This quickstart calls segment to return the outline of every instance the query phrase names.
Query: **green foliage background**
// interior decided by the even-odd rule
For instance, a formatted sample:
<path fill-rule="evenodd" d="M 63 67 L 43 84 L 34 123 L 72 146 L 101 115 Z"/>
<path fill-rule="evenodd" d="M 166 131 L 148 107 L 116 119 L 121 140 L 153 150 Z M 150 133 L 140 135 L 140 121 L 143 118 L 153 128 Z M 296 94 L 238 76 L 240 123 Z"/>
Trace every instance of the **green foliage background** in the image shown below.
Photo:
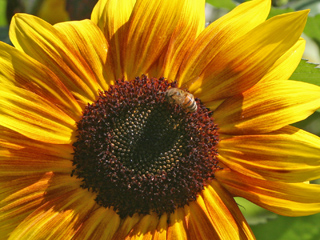
<path fill-rule="evenodd" d="M 4 12 L 4 10 L 6 6 L 6 1 L 4 0 L 0 0 L 0 7 L 1 11 L 0 14 L 1 12 L 0 17 L 0 26 L 5 26 L 7 23 Z"/>

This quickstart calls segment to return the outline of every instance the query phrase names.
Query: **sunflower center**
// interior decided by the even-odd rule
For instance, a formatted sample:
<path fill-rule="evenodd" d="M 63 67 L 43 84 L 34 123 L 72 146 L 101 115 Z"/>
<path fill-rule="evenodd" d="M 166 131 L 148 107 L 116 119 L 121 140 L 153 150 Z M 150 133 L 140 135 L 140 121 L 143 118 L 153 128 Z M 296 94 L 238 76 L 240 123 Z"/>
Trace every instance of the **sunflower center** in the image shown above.
<path fill-rule="evenodd" d="M 74 148 L 73 170 L 72 174 L 82 179 L 82 187 L 89 189 L 97 194 L 96 202 L 104 207 L 112 207 L 122 217 L 131 216 L 135 213 L 147 214 L 153 211 L 159 214 L 173 212 L 177 207 L 181 207 L 196 199 L 196 195 L 203 189 L 206 180 L 213 178 L 218 163 L 216 159 L 217 152 L 216 147 L 218 141 L 217 126 L 213 121 L 211 112 L 201 104 L 199 99 L 194 100 L 198 110 L 190 112 L 181 102 L 169 101 L 167 91 L 169 89 L 176 88 L 176 83 L 170 83 L 164 79 L 148 79 L 145 75 L 132 81 L 118 81 L 107 91 L 101 92 L 97 101 L 87 106 L 84 111 L 81 120 L 77 123 L 78 131 L 77 141 L 73 144 Z"/>

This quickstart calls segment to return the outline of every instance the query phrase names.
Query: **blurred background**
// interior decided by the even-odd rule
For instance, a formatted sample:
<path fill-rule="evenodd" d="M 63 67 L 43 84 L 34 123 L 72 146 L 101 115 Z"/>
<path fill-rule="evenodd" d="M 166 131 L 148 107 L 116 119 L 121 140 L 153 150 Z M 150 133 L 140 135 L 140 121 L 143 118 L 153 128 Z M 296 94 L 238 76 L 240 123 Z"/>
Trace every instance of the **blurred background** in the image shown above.
<path fill-rule="evenodd" d="M 258 240 L 320 240 L 320 214 L 310 216 L 290 218 L 277 215 L 259 207 L 241 198 L 236 198 L 239 206 L 253 230 Z M 52 24 L 64 21 L 90 18 L 91 12 L 94 6 L 98 0 L 0 0 L 0 40 L 10 44 L 8 34 L 10 19 L 16 13 L 23 12 L 35 15 L 40 17 Z M 320 0 L 272 0 L 272 9 L 269 16 L 270 17 L 284 13 L 306 9 L 310 9 L 310 12 L 305 30 L 302 36 L 306 40 L 307 44 L 303 59 L 295 72 L 290 79 L 312 83 L 320 86 L 320 71 L 319 67 L 320 61 Z M 208 25 L 216 19 L 222 16 L 244 1 L 242 0 L 207 0 L 205 12 L 206 14 L 206 25 Z M 320 136 L 320 112 L 319 110 L 307 119 L 293 125 L 306 130 Z M 319 180 L 312 182 L 319 185 Z"/>

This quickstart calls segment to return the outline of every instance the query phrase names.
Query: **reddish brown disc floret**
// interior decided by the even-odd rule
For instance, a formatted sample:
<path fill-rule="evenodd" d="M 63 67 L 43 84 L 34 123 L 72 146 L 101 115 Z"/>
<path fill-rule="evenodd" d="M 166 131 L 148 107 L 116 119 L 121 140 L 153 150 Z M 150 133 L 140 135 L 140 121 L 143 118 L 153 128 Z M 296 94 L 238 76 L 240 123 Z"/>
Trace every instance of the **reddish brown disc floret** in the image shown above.
<path fill-rule="evenodd" d="M 78 131 L 77 141 L 73 144 L 74 148 L 73 170 L 72 174 L 82 179 L 82 187 L 89 189 L 97 194 L 96 200 L 102 207 L 112 207 L 122 217 L 131 216 L 135 213 L 147 214 L 153 211 L 160 215 L 166 212 L 171 214 L 177 207 L 181 207 L 196 199 L 196 195 L 202 190 L 207 180 L 213 178 L 218 163 L 216 159 L 217 151 L 216 146 L 218 142 L 217 126 L 213 121 L 211 112 L 201 104 L 200 100 L 196 99 L 198 110 L 193 113 L 188 113 L 178 105 L 172 104 L 166 100 L 165 93 L 169 88 L 176 87 L 176 82 L 169 83 L 166 79 L 151 79 L 144 76 L 129 82 L 121 80 L 112 85 L 108 91 L 100 92 L 100 97 L 92 104 L 88 104 L 83 113 L 82 119 L 77 123 Z"/>

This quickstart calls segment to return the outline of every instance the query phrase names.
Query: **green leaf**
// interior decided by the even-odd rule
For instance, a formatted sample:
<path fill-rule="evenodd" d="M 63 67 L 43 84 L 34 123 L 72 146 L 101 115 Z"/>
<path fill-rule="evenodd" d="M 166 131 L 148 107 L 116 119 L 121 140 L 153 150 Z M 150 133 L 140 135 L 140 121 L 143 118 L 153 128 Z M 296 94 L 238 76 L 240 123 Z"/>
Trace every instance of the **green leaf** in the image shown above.
<path fill-rule="evenodd" d="M 320 9 L 319 8 L 319 0 L 292 0 L 288 3 L 288 7 L 289 6 L 297 11 L 305 9 L 309 9 L 311 10 L 309 15 L 314 15 L 318 14 Z"/>
<path fill-rule="evenodd" d="M 320 14 L 317 15 L 313 17 L 308 17 L 307 23 L 305 27 L 304 32 L 305 34 L 313 39 L 320 45 Z"/>
<path fill-rule="evenodd" d="M 319 129 L 320 123 L 320 109 L 319 109 L 306 119 L 296 123 L 292 124 L 294 126 L 298 128 L 300 128 L 312 133 L 316 135 L 320 136 L 320 127 Z"/>
<path fill-rule="evenodd" d="M 277 217 L 277 215 L 243 198 L 237 197 L 235 197 L 235 201 L 236 201 L 242 213 L 250 225 L 254 225 L 268 222 L 271 219 L 273 219 Z"/>
<path fill-rule="evenodd" d="M 280 7 L 288 4 L 288 0 L 272 0 L 272 5 L 276 7 Z"/>
<path fill-rule="evenodd" d="M 259 224 L 251 227 L 257 239 L 262 240 L 268 240 L 272 239 L 281 240 L 320 240 L 320 230 L 319 226 L 320 220 L 320 213 L 315 215 L 302 217 L 289 217 L 279 216 L 273 220 L 269 220 L 267 224 Z"/>
<path fill-rule="evenodd" d="M 236 7 L 236 4 L 231 1 L 233 0 L 222 0 L 224 1 L 218 0 L 207 0 L 205 1 L 215 7 L 220 8 L 224 8 L 230 10 L 231 10 Z"/>
<path fill-rule="evenodd" d="M 295 80 L 301 81 L 314 84 L 320 86 L 320 69 L 318 64 L 310 63 L 307 62 L 307 60 L 302 59 L 299 64 L 297 68 L 290 78 L 290 79 Z"/>
<path fill-rule="evenodd" d="M 6 1 L 4 0 L 0 0 L 0 26 L 4 26 L 7 25 L 6 14 Z"/>
<path fill-rule="evenodd" d="M 0 41 L 6 42 L 6 43 L 10 44 L 9 36 L 8 31 L 9 33 L 9 27 L 7 26 L 2 26 L 4 27 L 0 27 Z"/>
<path fill-rule="evenodd" d="M 287 13 L 292 12 L 294 12 L 294 9 L 290 8 L 276 8 L 272 7 L 268 16 L 268 18 L 274 17 L 274 16 Z"/>

